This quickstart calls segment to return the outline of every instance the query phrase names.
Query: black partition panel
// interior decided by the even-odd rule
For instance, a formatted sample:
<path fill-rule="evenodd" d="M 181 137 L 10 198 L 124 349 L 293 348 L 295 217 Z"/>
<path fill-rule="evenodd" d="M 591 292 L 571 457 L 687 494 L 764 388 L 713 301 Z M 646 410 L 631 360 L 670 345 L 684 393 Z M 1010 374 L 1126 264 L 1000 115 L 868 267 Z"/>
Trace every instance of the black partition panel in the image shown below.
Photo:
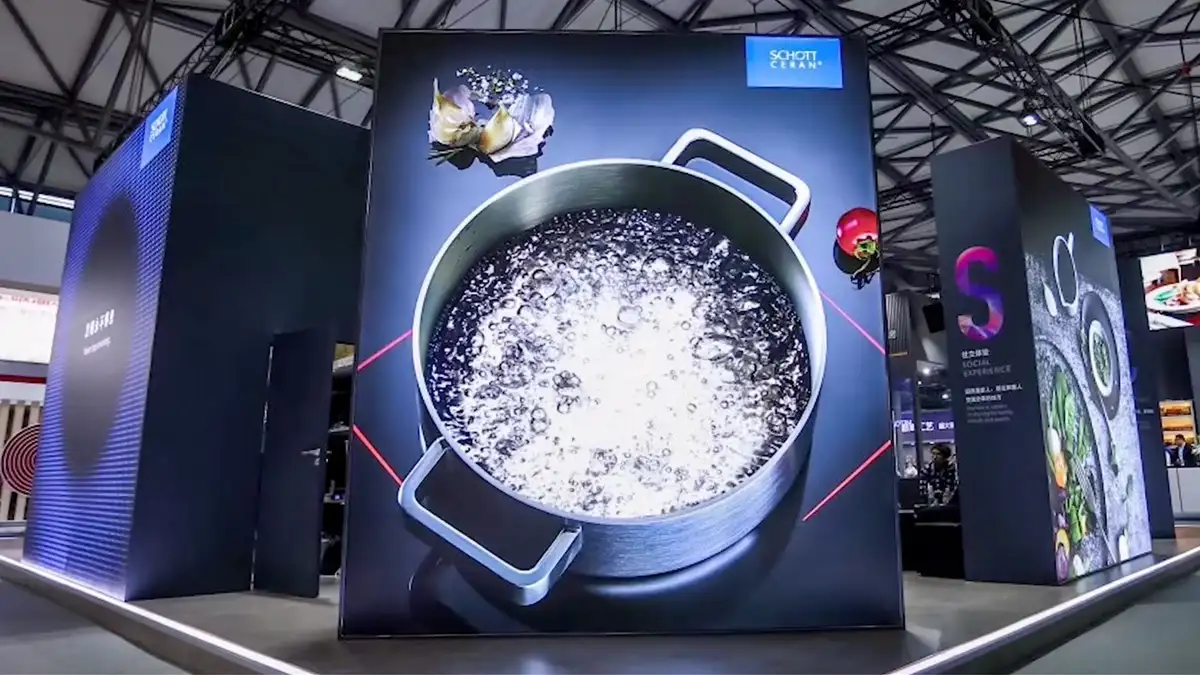
<path fill-rule="evenodd" d="M 1130 373 L 1138 428 L 1149 522 L 1152 538 L 1174 538 L 1175 526 L 1166 466 L 1159 402 L 1159 382 L 1162 377 L 1176 378 L 1174 371 L 1180 370 L 1180 364 L 1161 360 L 1165 352 L 1160 347 L 1163 339 L 1170 339 L 1172 332 L 1151 332 L 1144 310 L 1144 295 L 1138 258 L 1118 259 L 1118 271 L 1129 346 Z"/>
<path fill-rule="evenodd" d="M 1127 342 L 1108 218 L 1010 139 L 997 139 L 935 157 L 933 167 L 935 203 L 946 312 L 957 321 L 947 329 L 954 397 L 967 575 L 969 579 L 1031 583 L 1058 583 L 1099 570 L 1150 551 L 1150 533 Z"/>

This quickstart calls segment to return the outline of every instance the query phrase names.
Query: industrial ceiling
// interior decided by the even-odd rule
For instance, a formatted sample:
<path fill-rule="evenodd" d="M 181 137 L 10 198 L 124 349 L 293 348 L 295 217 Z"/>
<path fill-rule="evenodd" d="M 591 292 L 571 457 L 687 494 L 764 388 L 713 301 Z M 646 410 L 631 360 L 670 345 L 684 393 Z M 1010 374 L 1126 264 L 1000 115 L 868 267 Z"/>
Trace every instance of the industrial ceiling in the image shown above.
<path fill-rule="evenodd" d="M 879 202 L 889 266 L 915 274 L 937 269 L 928 170 L 931 155 L 999 135 L 1016 136 L 1112 218 L 1115 234 L 1155 236 L 1194 230 L 1200 194 L 1194 66 L 1200 65 L 1200 0 L 509 0 L 239 0 L 237 4 L 219 0 L 0 0 L 0 185 L 34 194 L 69 198 L 85 185 L 97 159 L 174 81 L 171 75 L 197 70 L 214 73 L 216 78 L 358 124 L 370 124 L 375 37 L 380 28 L 521 30 L 709 32 L 858 35 L 870 44 Z M 257 12 L 255 22 L 238 24 L 238 18 Z"/>

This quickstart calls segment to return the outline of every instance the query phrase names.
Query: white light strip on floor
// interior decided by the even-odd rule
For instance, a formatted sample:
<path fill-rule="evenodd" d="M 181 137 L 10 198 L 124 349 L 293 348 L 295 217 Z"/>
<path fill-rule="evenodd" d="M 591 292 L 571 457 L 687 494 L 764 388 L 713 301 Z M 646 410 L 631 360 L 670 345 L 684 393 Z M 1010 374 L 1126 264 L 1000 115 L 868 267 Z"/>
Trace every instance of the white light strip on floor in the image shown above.
<path fill-rule="evenodd" d="M 193 640 L 226 652 L 236 657 L 270 672 L 280 673 L 284 675 L 315 675 L 309 671 L 249 649 L 240 645 L 126 602 L 118 600 L 56 573 L 31 565 L 23 561 L 0 556 L 0 563 L 17 567 L 48 582 L 64 586 L 75 593 L 110 607 L 120 613 L 131 615 L 144 623 L 155 624 L 167 630 L 181 634 Z"/>
<path fill-rule="evenodd" d="M 891 672 L 887 675 L 914 675 L 927 672 L 942 672 L 944 666 L 954 660 L 1007 639 L 1037 625 L 1069 612 L 1078 607 L 1098 600 L 1140 580 L 1154 575 L 1168 568 L 1200 555 L 1200 547 L 1177 555 L 1109 583 L 980 637 L 932 655 Z"/>

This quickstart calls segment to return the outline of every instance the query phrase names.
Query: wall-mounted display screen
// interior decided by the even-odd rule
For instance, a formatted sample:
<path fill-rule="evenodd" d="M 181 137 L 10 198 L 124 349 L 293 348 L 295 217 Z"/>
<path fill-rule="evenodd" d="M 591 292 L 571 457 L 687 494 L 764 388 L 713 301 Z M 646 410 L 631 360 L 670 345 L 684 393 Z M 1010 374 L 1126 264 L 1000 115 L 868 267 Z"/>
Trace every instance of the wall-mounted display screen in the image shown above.
<path fill-rule="evenodd" d="M 383 35 L 377 87 L 353 436 L 340 624 L 343 635 L 749 631 L 899 624 L 901 620 L 891 439 L 865 52 L 857 42 L 797 36 L 409 33 Z"/>
<path fill-rule="evenodd" d="M 1140 261 L 1144 294 L 1149 326 L 1151 330 L 1196 326 L 1200 326 L 1200 252 L 1196 247 L 1143 257 Z"/>
<path fill-rule="evenodd" d="M 4 288 L 0 288 L 0 361 L 49 364 L 58 307 L 58 295 Z"/>

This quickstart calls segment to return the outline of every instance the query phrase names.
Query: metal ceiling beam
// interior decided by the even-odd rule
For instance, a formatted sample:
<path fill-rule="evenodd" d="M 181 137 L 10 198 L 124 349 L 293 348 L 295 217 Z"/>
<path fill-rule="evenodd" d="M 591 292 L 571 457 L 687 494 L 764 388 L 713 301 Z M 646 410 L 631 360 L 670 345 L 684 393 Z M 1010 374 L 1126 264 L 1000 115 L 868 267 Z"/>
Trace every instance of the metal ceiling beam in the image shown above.
<path fill-rule="evenodd" d="M 1075 146 L 1082 155 L 1087 155 L 1088 144 L 1095 143 L 1100 150 L 1114 157 L 1165 200 L 1187 216 L 1196 217 L 1196 207 L 1188 203 L 1150 174 L 1083 111 L 1075 100 L 1029 55 L 1015 38 L 997 21 L 987 0 L 936 0 L 939 8 L 948 14 L 944 20 L 957 26 L 964 37 L 974 40 L 980 50 L 991 54 L 993 63 L 1001 75 L 1029 93 L 1029 104 L 1039 106 L 1038 112 L 1046 123 L 1055 127 L 1067 142 Z"/>
<path fill-rule="evenodd" d="M 242 53 L 253 39 L 259 36 L 265 27 L 275 22 L 283 11 L 297 3 L 305 4 L 305 0 L 237 0 L 226 7 L 217 18 L 213 26 L 163 82 L 152 95 L 142 102 L 134 114 L 135 124 L 126 126 L 106 147 L 100 158 L 110 155 L 140 120 L 146 117 L 170 91 L 182 84 L 190 75 L 197 74 L 211 76 L 221 71 L 223 67 Z M 154 0 L 147 0 L 138 19 L 140 24 L 149 19 Z M 112 109 L 113 98 L 110 93 L 110 100 L 102 119 L 106 121 Z M 120 86 L 120 71 L 115 89 Z M 125 57 L 134 49 L 131 45 Z M 123 59 L 122 70 L 127 65 Z"/>
<path fill-rule="evenodd" d="M 1151 95 L 1145 84 L 1145 78 L 1131 58 L 1136 50 L 1142 47 L 1149 35 L 1166 23 L 1166 18 L 1187 0 L 1176 0 L 1173 4 L 1146 28 L 1147 33 L 1143 39 L 1131 43 L 1125 50 L 1117 54 L 1118 39 L 1113 28 L 1114 23 L 1105 9 L 1098 3 L 1090 6 L 1086 11 L 1094 21 L 1093 27 L 1101 37 L 1106 42 L 1114 49 L 1114 58 L 1112 63 L 1118 67 L 1132 85 L 1131 89 L 1134 96 L 1145 110 L 1160 137 L 1160 141 L 1179 165 L 1189 183 L 1196 186 L 1198 179 L 1195 172 L 1189 169 L 1184 169 L 1184 151 L 1172 133 L 1166 119 L 1165 113 L 1155 101 L 1150 100 Z M 1086 99 L 1088 92 L 1107 75 L 1102 74 L 1080 95 Z"/>

